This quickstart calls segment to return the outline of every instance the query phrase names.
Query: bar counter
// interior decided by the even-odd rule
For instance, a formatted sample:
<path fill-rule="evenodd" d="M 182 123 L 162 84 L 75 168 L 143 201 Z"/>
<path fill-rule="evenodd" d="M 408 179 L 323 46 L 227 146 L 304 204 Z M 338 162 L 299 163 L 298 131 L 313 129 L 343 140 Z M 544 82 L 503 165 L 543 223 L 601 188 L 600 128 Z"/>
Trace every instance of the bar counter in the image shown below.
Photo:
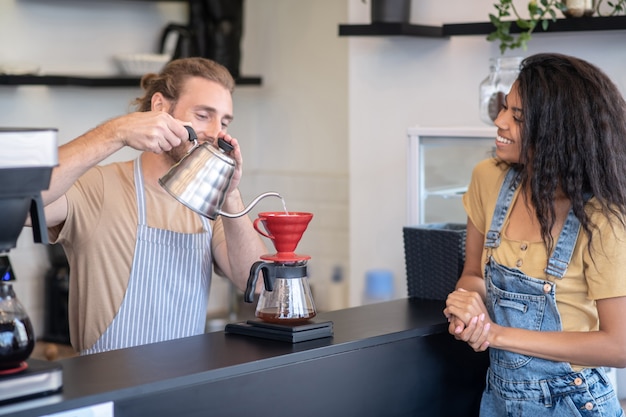
<path fill-rule="evenodd" d="M 445 302 L 408 298 L 319 314 L 315 319 L 333 321 L 334 336 L 295 344 L 222 332 L 214 332 L 192 337 L 58 361 L 63 367 L 63 388 L 60 393 L 0 406 L 0 415 L 19 417 L 48 415 L 75 410 L 71 415 L 93 415 L 78 412 L 81 408 L 108 403 L 115 417 L 146 416 L 304 416 L 476 416 L 488 361 L 486 353 L 475 353 L 466 344 L 457 341 L 447 333 L 447 322 L 442 313 Z"/>

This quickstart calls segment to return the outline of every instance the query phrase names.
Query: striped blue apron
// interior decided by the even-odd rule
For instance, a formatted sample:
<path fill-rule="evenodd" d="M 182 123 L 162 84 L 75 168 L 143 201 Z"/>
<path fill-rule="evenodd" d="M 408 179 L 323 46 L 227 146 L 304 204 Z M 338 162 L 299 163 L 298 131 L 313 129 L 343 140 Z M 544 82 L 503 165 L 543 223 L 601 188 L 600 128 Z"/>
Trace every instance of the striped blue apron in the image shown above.
<path fill-rule="evenodd" d="M 141 159 L 137 158 L 134 164 L 134 177 L 137 202 L 138 220 L 136 246 L 127 290 L 119 310 L 112 322 L 92 348 L 84 350 L 80 354 L 90 354 L 201 334 L 205 331 L 206 313 L 212 268 L 212 258 L 210 249 L 211 229 L 208 219 L 200 216 L 205 232 L 194 234 L 178 233 L 166 230 L 147 227 L 145 198 L 141 165 Z"/>

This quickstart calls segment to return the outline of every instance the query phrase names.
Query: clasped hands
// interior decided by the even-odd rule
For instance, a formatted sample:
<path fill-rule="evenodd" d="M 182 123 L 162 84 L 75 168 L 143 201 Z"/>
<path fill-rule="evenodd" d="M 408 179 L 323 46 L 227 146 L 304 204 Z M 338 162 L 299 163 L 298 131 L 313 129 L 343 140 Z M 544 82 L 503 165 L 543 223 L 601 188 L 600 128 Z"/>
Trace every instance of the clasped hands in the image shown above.
<path fill-rule="evenodd" d="M 480 294 L 459 288 L 448 295 L 444 314 L 447 318 L 449 323 L 449 332 L 458 340 L 466 341 L 476 352 L 484 351 L 489 347 L 490 343 L 489 339 L 492 322 Z"/>

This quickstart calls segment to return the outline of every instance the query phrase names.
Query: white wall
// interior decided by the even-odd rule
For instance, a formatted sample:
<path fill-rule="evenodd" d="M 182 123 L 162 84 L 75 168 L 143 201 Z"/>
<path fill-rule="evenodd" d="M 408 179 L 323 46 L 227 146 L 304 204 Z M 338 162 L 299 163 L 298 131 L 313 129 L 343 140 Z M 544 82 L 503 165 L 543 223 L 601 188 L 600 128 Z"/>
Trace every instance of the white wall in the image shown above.
<path fill-rule="evenodd" d="M 248 202 L 263 191 L 278 191 L 284 196 L 289 210 L 312 211 L 315 216 L 298 248 L 299 252 L 311 255 L 309 273 L 319 307 L 325 307 L 327 285 L 334 265 L 348 269 L 347 58 L 347 41 L 336 36 L 338 21 L 347 19 L 347 4 L 333 0 L 294 2 L 287 0 L 247 0 L 244 15 L 245 24 L 242 48 L 242 75 L 262 76 L 263 86 L 238 86 L 234 94 L 235 118 L 230 131 L 242 144 L 245 162 L 242 192 Z M 186 23 L 186 3 L 118 0 L 1 0 L 0 5 L 0 65 L 30 63 L 39 64 L 42 73 L 93 75 L 118 73 L 111 58 L 115 53 L 155 52 L 162 27 L 171 22 Z M 38 127 L 49 126 L 59 128 L 59 142 L 64 143 L 104 120 L 129 111 L 129 102 L 142 92 L 137 88 L 96 88 L 25 86 L 14 87 L 0 86 L 0 126 Z M 33 244 L 29 228 L 24 230 L 15 249 L 9 255 L 17 276 L 16 291 L 32 319 L 38 336 L 43 333 L 43 278 L 49 266 L 45 246 Z M 210 302 L 212 312 L 227 308 L 228 288 L 226 279 L 215 277 Z M 253 212 L 282 209 L 279 199 L 261 201 Z M 118 153 L 107 161 L 134 158 L 137 152 L 128 151 Z"/>
<path fill-rule="evenodd" d="M 41 0 L 5 0 L 0 3 L 0 66 L 39 65 L 41 73 L 94 75 L 118 73 L 111 58 L 114 53 L 122 52 L 153 51 L 156 46 L 153 41 L 159 30 L 168 20 L 167 16 L 184 16 L 181 4 L 112 1 L 108 2 L 64 0 L 47 1 Z M 55 127 L 59 129 L 59 143 L 64 143 L 106 119 L 129 111 L 129 102 L 141 93 L 138 88 L 89 89 L 73 87 L 51 88 L 40 86 L 21 86 L 17 87 L 0 87 L 0 127 Z M 9 254 L 17 279 L 14 286 L 17 294 L 31 317 L 37 336 L 43 335 L 44 294 L 43 289 L 44 277 L 49 265 L 45 246 L 33 244 L 31 229 L 24 229 L 16 248 Z M 137 153 L 124 151 L 109 160 L 133 158 Z"/>

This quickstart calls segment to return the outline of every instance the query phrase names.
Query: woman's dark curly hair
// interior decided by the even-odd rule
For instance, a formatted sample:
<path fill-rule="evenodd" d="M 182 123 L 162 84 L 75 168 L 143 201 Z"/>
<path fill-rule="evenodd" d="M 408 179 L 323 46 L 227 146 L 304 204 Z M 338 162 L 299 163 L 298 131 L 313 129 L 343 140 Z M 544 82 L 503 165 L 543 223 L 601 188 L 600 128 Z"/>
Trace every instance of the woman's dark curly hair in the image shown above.
<path fill-rule="evenodd" d="M 518 167 L 522 189 L 530 189 L 532 201 L 540 224 L 542 237 L 550 253 L 554 244 L 550 232 L 555 222 L 555 197 L 559 188 L 571 202 L 574 213 L 581 223 L 583 230 L 590 239 L 595 226 L 590 219 L 590 213 L 585 210 L 585 203 L 593 196 L 606 217 L 615 215 L 623 225 L 626 212 L 626 103 L 616 86 L 602 70 L 583 60 L 566 55 L 545 53 L 531 56 L 522 61 L 517 85 L 522 105 L 523 121 L 521 126 L 522 150 Z"/>
<path fill-rule="evenodd" d="M 187 79 L 191 77 L 200 77 L 217 83 L 221 85 L 232 93 L 234 89 L 235 83 L 234 79 L 226 68 L 218 63 L 208 59 L 197 57 L 183 58 L 170 61 L 159 74 L 151 73 L 144 75 L 141 80 L 141 87 L 145 92 L 143 97 L 136 98 L 132 103 L 136 106 L 138 111 L 151 111 L 151 98 L 155 93 L 159 92 L 175 106 L 184 84 Z"/>

